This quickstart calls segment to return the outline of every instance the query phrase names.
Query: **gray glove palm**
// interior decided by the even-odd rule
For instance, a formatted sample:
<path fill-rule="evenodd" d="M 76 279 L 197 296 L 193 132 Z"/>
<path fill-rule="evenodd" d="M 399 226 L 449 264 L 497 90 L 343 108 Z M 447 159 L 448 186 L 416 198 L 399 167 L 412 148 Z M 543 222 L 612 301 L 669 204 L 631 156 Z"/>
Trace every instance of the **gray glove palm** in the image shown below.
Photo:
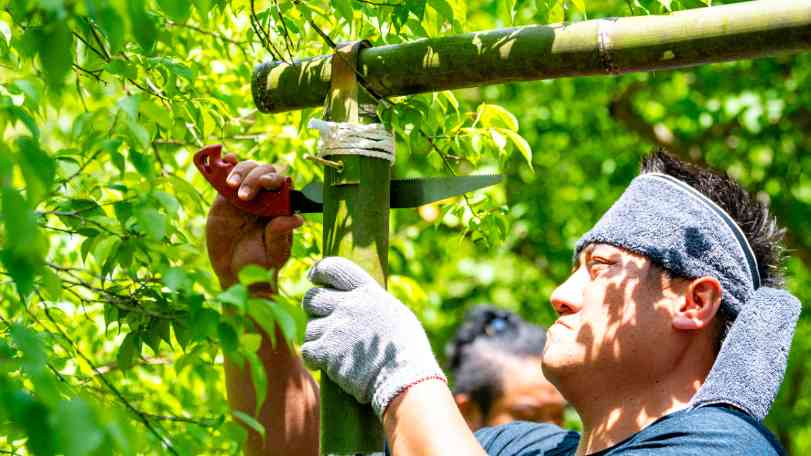
<path fill-rule="evenodd" d="M 311 368 L 322 370 L 343 389 L 362 403 L 371 403 L 377 415 L 381 418 L 389 402 L 412 385 L 431 378 L 447 380 L 434 357 L 427 337 L 420 323 L 410 310 L 386 291 L 362 269 L 350 261 L 339 257 L 328 257 L 317 263 L 310 271 L 309 278 L 313 283 L 327 286 L 308 290 L 303 301 L 304 310 L 313 318 L 307 324 L 305 342 L 302 347 L 302 357 Z"/>

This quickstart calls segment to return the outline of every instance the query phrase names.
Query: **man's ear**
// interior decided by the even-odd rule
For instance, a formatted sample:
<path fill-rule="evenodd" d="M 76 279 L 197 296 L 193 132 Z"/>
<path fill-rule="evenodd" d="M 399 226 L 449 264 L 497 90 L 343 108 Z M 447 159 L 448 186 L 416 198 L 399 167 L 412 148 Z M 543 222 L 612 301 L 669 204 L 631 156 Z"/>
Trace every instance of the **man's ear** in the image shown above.
<path fill-rule="evenodd" d="M 454 399 L 461 413 L 468 425 L 472 430 L 476 430 L 483 425 L 483 418 L 478 404 L 466 393 L 458 393 L 454 395 Z"/>
<path fill-rule="evenodd" d="M 689 284 L 686 290 L 683 300 L 679 303 L 679 307 L 674 314 L 673 319 L 673 327 L 680 330 L 696 330 L 704 328 L 710 325 L 720 306 L 722 300 L 723 292 L 720 282 L 716 279 L 712 277 L 705 276 L 692 280 Z"/>

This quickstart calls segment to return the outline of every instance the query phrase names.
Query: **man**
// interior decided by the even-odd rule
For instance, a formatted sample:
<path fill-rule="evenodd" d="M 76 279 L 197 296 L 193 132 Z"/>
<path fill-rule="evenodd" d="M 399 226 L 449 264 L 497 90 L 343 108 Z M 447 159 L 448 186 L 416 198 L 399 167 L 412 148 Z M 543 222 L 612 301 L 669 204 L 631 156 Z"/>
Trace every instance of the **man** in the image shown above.
<path fill-rule="evenodd" d="M 382 421 L 393 454 L 600 454 L 779 454 L 783 451 L 759 421 L 764 418 L 781 382 L 800 303 L 780 287 L 779 240 L 782 234 L 765 208 L 730 179 L 685 163 L 658 152 L 644 161 L 642 173 L 590 232 L 577 243 L 574 272 L 552 295 L 551 301 L 560 316 L 550 329 L 544 353 L 543 372 L 580 414 L 584 427 L 582 437 L 549 424 L 518 423 L 470 432 L 455 405 L 423 331 L 413 314 L 349 260 L 327 257 L 312 268 L 309 279 L 323 286 L 307 292 L 303 305 L 311 317 L 301 354 L 313 368 L 323 369 L 337 384 L 363 402 L 370 403 Z M 267 343 L 260 350 L 272 382 L 260 419 L 269 427 L 264 444 L 255 434 L 249 444 L 251 454 L 314 454 L 317 437 L 317 391 L 292 350 L 282 346 L 273 351 Z M 301 223 L 300 218 L 277 218 L 266 226 L 219 204 L 214 205 L 209 222 L 209 253 L 224 286 L 232 282 L 236 269 L 248 263 L 280 267 L 289 251 L 289 231 Z M 277 188 L 279 179 L 270 167 L 249 163 L 236 166 L 232 183 L 247 200 L 261 188 Z M 235 408 L 250 410 L 253 400 L 249 376 L 230 365 L 227 371 L 230 399 Z"/>

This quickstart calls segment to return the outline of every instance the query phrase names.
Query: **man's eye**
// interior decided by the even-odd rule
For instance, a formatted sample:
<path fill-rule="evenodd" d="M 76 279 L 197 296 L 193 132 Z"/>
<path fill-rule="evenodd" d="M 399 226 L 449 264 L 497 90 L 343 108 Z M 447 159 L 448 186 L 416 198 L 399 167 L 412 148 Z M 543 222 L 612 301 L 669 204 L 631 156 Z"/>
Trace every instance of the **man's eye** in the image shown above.
<path fill-rule="evenodd" d="M 591 258 L 588 264 L 590 270 L 595 271 L 601 271 L 614 263 L 603 258 Z"/>

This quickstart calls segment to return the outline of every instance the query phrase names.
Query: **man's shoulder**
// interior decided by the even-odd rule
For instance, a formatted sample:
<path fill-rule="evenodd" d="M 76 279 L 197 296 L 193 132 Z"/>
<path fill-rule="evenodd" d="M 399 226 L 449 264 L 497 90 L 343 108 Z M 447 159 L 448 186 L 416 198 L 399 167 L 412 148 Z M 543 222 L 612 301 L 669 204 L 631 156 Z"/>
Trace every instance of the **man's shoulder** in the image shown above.
<path fill-rule="evenodd" d="M 775 437 L 760 423 L 749 415 L 729 407 L 713 405 L 679 411 L 663 417 L 638 433 L 611 448 L 596 453 L 592 456 L 640 456 L 654 454 L 658 456 L 684 455 L 707 456 L 757 455 L 778 456 L 785 454 Z M 492 455 L 527 456 L 568 456 L 575 453 L 580 436 L 577 432 L 565 430 L 552 424 L 523 422 L 514 422 L 509 424 L 481 429 L 476 432 L 476 437 L 486 452 Z"/>
<path fill-rule="evenodd" d="M 475 435 L 484 450 L 490 455 L 531 456 L 565 456 L 574 454 L 579 440 L 579 433 L 572 431 L 568 431 L 552 424 L 516 421 L 505 425 L 483 428 L 477 431 Z"/>
<path fill-rule="evenodd" d="M 784 455 L 782 448 L 770 431 L 752 417 L 734 408 L 723 406 L 712 405 L 688 409 L 673 413 L 662 418 L 625 441 L 598 454 L 602 456 L 629 454 L 647 454 L 657 448 L 656 454 L 669 455 L 692 455 L 703 456 L 726 455 Z"/>

